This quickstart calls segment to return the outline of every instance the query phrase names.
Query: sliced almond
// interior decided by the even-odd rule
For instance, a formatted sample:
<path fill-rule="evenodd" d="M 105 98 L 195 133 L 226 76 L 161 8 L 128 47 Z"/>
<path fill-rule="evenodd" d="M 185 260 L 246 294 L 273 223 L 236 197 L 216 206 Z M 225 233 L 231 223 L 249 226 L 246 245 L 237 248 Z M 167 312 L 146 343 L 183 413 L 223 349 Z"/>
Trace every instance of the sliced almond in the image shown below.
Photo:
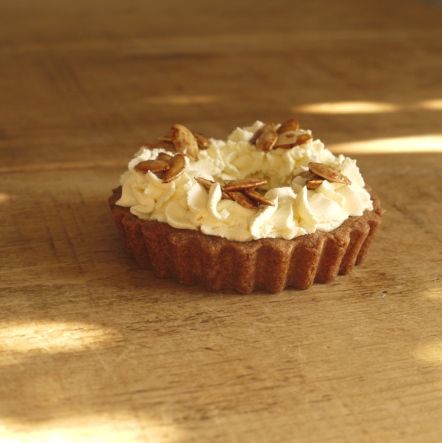
<path fill-rule="evenodd" d="M 278 135 L 285 133 L 285 132 L 294 131 L 299 129 L 299 124 L 298 120 L 294 118 L 290 118 L 282 123 L 277 130 Z"/>
<path fill-rule="evenodd" d="M 195 177 L 195 180 L 200 184 L 207 190 L 209 191 L 211 186 L 216 182 L 206 179 L 205 179 L 202 177 Z M 227 192 L 226 193 L 223 189 L 222 192 L 222 198 L 225 199 L 231 199 Z"/>
<path fill-rule="evenodd" d="M 321 179 L 311 179 L 306 182 L 307 189 L 312 190 L 314 190 L 318 188 L 323 182 L 323 180 Z"/>
<path fill-rule="evenodd" d="M 288 134 L 281 134 L 283 135 L 279 136 L 278 141 L 274 147 L 274 149 L 290 149 L 296 146 L 302 145 L 312 138 L 313 137 L 309 134 L 301 134 L 296 137 L 296 140 L 290 141 L 290 138 L 287 138 Z"/>
<path fill-rule="evenodd" d="M 167 183 L 172 181 L 182 175 L 185 169 L 185 158 L 183 154 L 176 154 L 169 162 L 169 169 L 165 173 L 163 177 L 163 182 Z"/>
<path fill-rule="evenodd" d="M 249 209 L 255 209 L 256 207 L 252 200 L 241 192 L 235 191 L 229 191 L 227 193 L 232 200 L 233 200 L 242 206 Z"/>
<path fill-rule="evenodd" d="M 193 134 L 197 142 L 198 148 L 202 150 L 203 150 L 207 149 L 209 145 L 209 141 L 206 137 L 199 133 L 195 132 Z"/>
<path fill-rule="evenodd" d="M 196 139 L 192 132 L 186 127 L 180 124 L 176 124 L 172 126 L 172 141 L 175 148 L 177 152 L 188 155 L 191 159 L 196 160 L 198 159 L 198 144 Z"/>
<path fill-rule="evenodd" d="M 286 132 L 278 135 L 278 138 L 276 143 L 274 147 L 274 149 L 276 149 L 280 147 L 285 145 L 289 145 L 292 147 L 296 145 L 296 142 L 298 135 L 296 131 L 292 131 L 290 132 Z"/>
<path fill-rule="evenodd" d="M 263 128 L 262 132 L 259 136 L 256 141 L 256 148 L 260 150 L 268 152 L 268 151 L 272 150 L 276 143 L 278 138 L 278 135 L 276 131 L 276 125 L 271 123 L 270 124 L 266 124 Z"/>
<path fill-rule="evenodd" d="M 195 180 L 206 189 L 209 190 L 212 184 L 216 183 L 215 182 L 211 180 L 206 179 L 202 177 L 195 177 Z"/>
<path fill-rule="evenodd" d="M 147 160 L 139 163 L 135 166 L 135 169 L 141 172 L 147 173 L 149 171 L 156 173 L 168 170 L 170 165 L 166 162 L 161 160 Z"/>
<path fill-rule="evenodd" d="M 257 140 L 262 133 L 264 129 L 265 125 L 263 126 L 257 130 L 255 132 L 251 139 L 248 141 L 252 144 L 255 144 Z"/>
<path fill-rule="evenodd" d="M 255 190 L 251 189 L 246 189 L 242 192 L 246 195 L 256 203 L 258 204 L 262 204 L 268 206 L 274 206 L 273 202 L 267 199 L 261 194 Z"/>
<path fill-rule="evenodd" d="M 310 162 L 308 165 L 310 171 L 318 176 L 323 178 L 331 182 L 340 183 L 350 185 L 351 181 L 347 177 L 341 173 L 335 168 L 329 165 L 326 165 L 322 163 Z"/>
<path fill-rule="evenodd" d="M 311 170 L 307 170 L 302 172 L 298 174 L 297 175 L 297 176 L 305 178 L 307 180 L 313 180 L 321 178 L 319 177 L 315 174 L 310 171 Z"/>
<path fill-rule="evenodd" d="M 274 149 L 290 149 L 298 145 L 296 144 L 298 143 L 295 142 L 291 143 L 279 144 L 275 145 Z"/>
<path fill-rule="evenodd" d="M 311 134 L 305 133 L 306 134 L 302 134 L 297 137 L 296 142 L 297 145 L 301 145 L 305 143 L 309 140 L 312 139 L 312 135 Z"/>
<path fill-rule="evenodd" d="M 165 153 L 162 152 L 158 154 L 157 159 L 162 161 L 169 162 L 173 157 L 172 155 Z"/>
<path fill-rule="evenodd" d="M 246 189 L 253 189 L 263 185 L 267 184 L 267 180 L 265 179 L 245 179 L 241 180 L 237 180 L 226 183 L 223 187 L 223 190 L 227 192 L 234 191 L 238 191 Z"/>

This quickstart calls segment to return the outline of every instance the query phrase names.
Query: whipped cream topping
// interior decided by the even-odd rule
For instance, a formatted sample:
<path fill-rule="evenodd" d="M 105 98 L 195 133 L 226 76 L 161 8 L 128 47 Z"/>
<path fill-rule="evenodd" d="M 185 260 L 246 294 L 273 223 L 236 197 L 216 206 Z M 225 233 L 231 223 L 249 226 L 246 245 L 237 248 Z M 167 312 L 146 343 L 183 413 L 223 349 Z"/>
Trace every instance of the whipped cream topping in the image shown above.
<path fill-rule="evenodd" d="M 160 152 L 168 152 L 162 148 L 150 149 L 143 146 L 128 164 L 128 170 L 121 176 L 122 194 L 116 205 L 130 208 L 131 213 L 144 220 L 155 220 L 179 229 L 201 230 L 204 234 L 218 236 L 237 241 L 246 241 L 263 238 L 277 238 L 290 239 L 318 231 L 330 231 L 338 227 L 350 216 L 361 216 L 365 210 L 373 209 L 372 202 L 355 160 L 342 155 L 336 156 L 319 140 L 310 139 L 302 145 L 289 149 L 276 149 L 266 152 L 258 150 L 249 141 L 257 129 L 264 125 L 258 121 L 251 126 L 235 129 L 225 141 L 210 139 L 208 150 L 199 150 L 199 160 L 193 162 L 186 157 L 186 168 L 182 175 L 169 183 L 165 183 L 152 172 L 143 173 L 134 169 L 141 161 L 155 159 Z M 268 183 L 265 197 L 273 202 L 274 206 L 262 206 L 258 209 L 248 209 L 231 200 L 223 199 L 220 184 L 215 182 L 208 191 L 194 180 L 197 176 L 218 182 L 248 178 L 266 178 Z M 325 180 L 316 190 L 307 190 L 306 179 L 298 175 L 307 170 L 309 161 L 333 166 L 352 181 L 350 185 L 334 183 Z M 295 131 L 296 135 L 310 132 L 302 129 Z"/>

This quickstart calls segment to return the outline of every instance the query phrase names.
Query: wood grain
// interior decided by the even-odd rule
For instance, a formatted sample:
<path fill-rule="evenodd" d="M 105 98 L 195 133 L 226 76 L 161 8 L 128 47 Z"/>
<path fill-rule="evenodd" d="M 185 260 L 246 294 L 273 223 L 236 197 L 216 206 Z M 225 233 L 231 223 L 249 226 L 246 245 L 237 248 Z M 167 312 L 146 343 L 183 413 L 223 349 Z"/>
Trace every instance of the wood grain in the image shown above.
<path fill-rule="evenodd" d="M 394 112 L 298 114 L 302 123 L 328 144 L 440 134 L 441 109 L 421 107 L 422 102 L 442 98 L 441 9 L 433 2 L 393 1 L 329 2 L 317 0 L 295 4 L 287 0 L 260 3 L 247 0 L 212 4 L 201 0 L 149 2 L 108 0 L 105 7 L 96 0 L 21 2 L 0 3 L 0 178 L 0 441 L 64 441 L 217 442 L 439 442 L 442 437 L 442 247 L 442 159 L 438 152 L 405 154 L 367 154 L 356 156 L 366 178 L 387 208 L 384 224 L 364 266 L 328 285 L 317 285 L 306 291 L 287 291 L 277 296 L 214 294 L 160 280 L 137 269 L 124 253 L 105 202 L 131 154 L 144 142 L 165 132 L 172 123 L 183 122 L 206 134 L 225 136 L 235 125 L 261 120 L 280 121 L 302 105 L 327 102 L 379 102 L 394 105 Z"/>

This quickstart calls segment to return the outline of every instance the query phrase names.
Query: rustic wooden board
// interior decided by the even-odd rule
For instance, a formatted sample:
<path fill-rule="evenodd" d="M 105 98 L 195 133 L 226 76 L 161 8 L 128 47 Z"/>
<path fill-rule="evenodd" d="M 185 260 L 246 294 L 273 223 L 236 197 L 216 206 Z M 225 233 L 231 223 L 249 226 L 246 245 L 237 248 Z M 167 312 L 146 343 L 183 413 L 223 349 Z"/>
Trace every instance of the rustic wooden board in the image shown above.
<path fill-rule="evenodd" d="M 163 442 L 201 441 L 240 442 L 345 442 L 439 442 L 442 437 L 442 183 L 441 136 L 442 60 L 441 10 L 434 2 L 390 1 L 341 1 L 334 5 L 318 0 L 293 6 L 289 0 L 262 3 L 245 0 L 214 5 L 204 1 L 106 2 L 79 0 L 75 2 L 41 0 L 0 3 L 0 348 L 0 441 Z M 145 141 L 162 133 L 177 120 L 212 135 L 223 136 L 237 124 L 282 119 L 296 109 L 304 125 L 333 145 L 380 139 L 418 140 L 414 154 L 357 154 L 361 169 L 387 209 L 384 224 L 364 266 L 330 284 L 276 295 L 209 294 L 200 288 L 182 287 L 138 270 L 124 253 L 105 202 L 131 154 Z M 347 113 L 301 113 L 300 106 L 326 102 L 376 102 L 385 108 L 352 107 Z M 431 146 L 418 143 L 431 134 Z"/>

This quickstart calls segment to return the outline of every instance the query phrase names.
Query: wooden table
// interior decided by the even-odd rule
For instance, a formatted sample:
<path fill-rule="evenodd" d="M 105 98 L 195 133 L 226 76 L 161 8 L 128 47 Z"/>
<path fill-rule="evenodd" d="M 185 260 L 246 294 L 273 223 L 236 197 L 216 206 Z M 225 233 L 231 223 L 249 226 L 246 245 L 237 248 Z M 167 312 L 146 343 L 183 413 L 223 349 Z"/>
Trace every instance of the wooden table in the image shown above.
<path fill-rule="evenodd" d="M 0 218 L 0 442 L 297 442 L 440 442 L 442 438 L 442 392 L 441 187 L 442 11 L 437 2 L 402 0 L 327 1 L 221 2 L 164 0 L 157 2 L 112 0 L 14 1 L 0 3 Z M 336 151 L 352 152 L 387 210 L 382 228 L 365 266 L 329 285 L 274 295 L 209 294 L 200 288 L 185 288 L 138 270 L 124 252 L 105 202 L 131 154 L 144 142 L 165 132 L 171 123 L 182 122 L 209 135 L 224 136 L 233 128 L 259 119 L 278 121 L 293 113 Z"/>

